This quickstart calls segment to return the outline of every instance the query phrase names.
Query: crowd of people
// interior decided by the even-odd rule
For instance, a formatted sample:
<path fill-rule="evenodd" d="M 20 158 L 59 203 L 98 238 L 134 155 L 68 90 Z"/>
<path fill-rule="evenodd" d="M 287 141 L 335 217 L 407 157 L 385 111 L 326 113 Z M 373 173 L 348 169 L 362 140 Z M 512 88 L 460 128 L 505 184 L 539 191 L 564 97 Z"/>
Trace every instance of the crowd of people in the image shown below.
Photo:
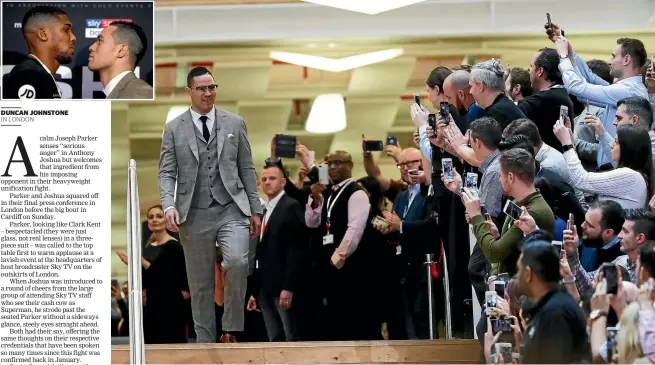
<path fill-rule="evenodd" d="M 220 342 L 255 339 L 257 330 L 271 341 L 430 339 L 430 329 L 445 319 L 444 276 L 449 279 L 450 317 L 454 338 L 472 338 L 474 328 L 481 343 L 480 357 L 487 363 L 652 363 L 655 359 L 653 295 L 655 280 L 655 210 L 653 106 L 655 102 L 655 72 L 640 39 L 619 38 L 609 61 L 582 61 L 556 24 L 548 24 L 545 30 L 554 47 L 537 50 L 528 69 L 506 68 L 493 59 L 472 66 L 438 67 L 427 77 L 426 90 L 435 114 L 414 101 L 409 108 L 416 147 L 404 148 L 390 142 L 383 150 L 396 161 L 400 177 L 383 175 L 370 151 L 362 151 L 366 177 L 353 178 L 353 156 L 347 151 L 333 151 L 321 161 L 313 161 L 310 149 L 298 142 L 295 153 L 302 166 L 296 179 L 290 177 L 277 152 L 277 135 L 271 140 L 271 155 L 257 174 L 258 188 L 266 199 L 256 202 L 249 196 L 251 211 L 249 254 L 236 261 L 230 247 L 221 244 L 204 288 L 212 292 L 216 309 L 209 314 L 190 304 L 194 323 L 196 332 L 209 320 L 224 331 Z M 203 293 L 190 277 L 199 260 L 190 257 L 186 247 L 195 243 L 178 218 L 170 212 L 167 190 L 160 187 L 163 207 L 154 207 L 147 216 L 156 249 L 146 249 L 144 290 L 153 333 L 164 330 L 155 324 L 169 319 L 179 307 Z M 210 71 L 193 69 L 188 80 L 192 106 L 188 118 L 194 122 L 197 141 L 210 141 L 221 131 L 206 128 L 202 115 L 212 114 L 215 90 L 198 82 L 214 83 Z M 198 181 L 178 177 L 177 198 L 186 193 L 192 201 L 187 220 L 200 220 L 193 202 L 200 198 L 191 186 L 224 205 L 213 190 L 201 190 L 199 179 L 213 179 L 198 172 Z M 248 267 L 246 291 L 234 290 L 229 273 L 237 265 Z M 164 270 L 153 273 L 161 260 L 178 272 L 184 255 L 189 281 Z M 159 182 L 168 173 L 167 136 L 177 125 L 165 129 Z M 169 304 L 149 311 L 154 293 L 167 293 Z M 427 265 L 430 269 L 435 315 L 430 324 Z M 163 227 L 174 231 L 180 224 L 184 253 Z M 245 325 L 228 328 L 224 321 L 234 321 L 234 311 L 246 316 Z M 480 321 L 473 324 L 473 299 L 484 308 Z M 195 151 L 199 165 L 213 158 L 201 148 Z M 250 188 L 240 179 L 231 194 Z M 230 170 L 220 168 L 222 181 L 229 181 Z M 237 149 L 238 138 L 218 158 Z M 185 140 L 175 142 L 176 153 Z"/>

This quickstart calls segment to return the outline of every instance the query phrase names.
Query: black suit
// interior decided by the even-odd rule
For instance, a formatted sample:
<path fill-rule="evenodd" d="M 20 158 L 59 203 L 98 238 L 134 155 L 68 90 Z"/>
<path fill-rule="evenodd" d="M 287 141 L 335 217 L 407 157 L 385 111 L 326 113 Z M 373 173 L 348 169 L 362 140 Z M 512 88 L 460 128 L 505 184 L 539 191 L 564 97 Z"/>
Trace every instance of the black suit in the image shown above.
<path fill-rule="evenodd" d="M 436 220 L 433 214 L 433 198 L 427 196 L 427 187 L 422 185 L 409 206 L 411 188 L 399 194 L 394 204 L 394 211 L 402 219 L 402 232 L 398 236 L 398 243 L 401 247 L 400 252 L 403 269 L 402 289 L 405 306 L 405 319 L 409 325 L 405 326 L 411 331 L 407 334 L 410 339 L 429 339 L 429 332 L 428 307 L 429 299 L 427 295 L 427 278 L 425 260 L 428 253 L 434 254 L 436 260 L 440 252 L 440 240 Z M 433 282 L 434 303 L 436 304 L 435 317 L 435 325 L 441 317 L 440 311 L 443 301 L 443 290 L 440 283 Z M 390 322 L 389 327 L 390 334 L 393 329 Z"/>
<path fill-rule="evenodd" d="M 298 326 L 296 316 L 296 295 L 300 286 L 303 275 L 307 243 L 307 236 L 303 209 L 297 201 L 284 193 L 273 209 L 265 223 L 265 229 L 256 250 L 256 270 L 259 277 L 260 290 L 257 298 L 263 315 L 270 341 L 298 340 Z M 294 293 L 290 309 L 286 311 L 280 309 L 279 304 L 280 293 L 284 290 Z"/>
<path fill-rule="evenodd" d="M 21 98 L 32 99 L 60 99 L 59 90 L 51 74 L 36 60 L 32 58 L 28 59 L 15 66 L 9 74 L 5 77 L 2 90 L 4 99 L 17 99 Z M 21 90 L 24 85 L 26 87 Z"/>

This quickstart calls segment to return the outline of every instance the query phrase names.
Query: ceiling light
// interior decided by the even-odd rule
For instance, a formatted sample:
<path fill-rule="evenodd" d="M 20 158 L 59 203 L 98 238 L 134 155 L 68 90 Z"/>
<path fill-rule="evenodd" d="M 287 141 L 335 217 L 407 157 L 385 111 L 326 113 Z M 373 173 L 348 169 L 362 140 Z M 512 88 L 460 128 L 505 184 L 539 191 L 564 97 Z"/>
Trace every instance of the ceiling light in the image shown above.
<path fill-rule="evenodd" d="M 169 109 L 167 117 L 166 122 L 167 123 L 171 121 L 189 109 L 189 106 L 174 106 Z"/>
<path fill-rule="evenodd" d="M 336 59 L 329 58 L 325 57 L 294 53 L 282 52 L 270 52 L 269 55 L 272 59 L 283 62 L 311 68 L 334 72 L 340 72 L 368 65 L 385 61 L 402 55 L 405 51 L 401 48 L 372 52 Z"/>
<path fill-rule="evenodd" d="M 345 10 L 363 13 L 373 15 L 395 9 L 425 1 L 426 0 L 303 0 L 303 1 L 320 5 L 337 8 Z"/>
<path fill-rule="evenodd" d="M 338 132 L 346 128 L 346 117 L 345 104 L 341 94 L 324 94 L 316 97 L 311 108 L 306 125 L 306 131 L 313 133 L 333 133 Z"/>

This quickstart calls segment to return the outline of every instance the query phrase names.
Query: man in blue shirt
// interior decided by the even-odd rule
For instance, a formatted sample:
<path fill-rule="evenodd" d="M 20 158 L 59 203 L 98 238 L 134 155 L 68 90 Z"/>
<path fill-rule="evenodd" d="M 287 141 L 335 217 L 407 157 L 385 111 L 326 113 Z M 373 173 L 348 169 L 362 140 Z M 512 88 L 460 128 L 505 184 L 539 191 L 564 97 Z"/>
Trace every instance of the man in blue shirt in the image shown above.
<path fill-rule="evenodd" d="M 606 109 L 603 124 L 606 131 L 614 138 L 616 134 L 616 128 L 613 122 L 616 114 L 617 104 L 621 99 L 637 96 L 648 100 L 649 96 L 642 79 L 641 70 L 647 60 L 647 54 L 643 44 L 639 39 L 623 38 L 618 39 L 610 61 L 610 73 L 617 81 L 611 85 L 593 73 L 582 59 L 574 52 L 568 40 L 562 36 L 559 27 L 553 24 L 553 30 L 548 33 L 549 37 L 556 45 L 557 51 L 560 57 L 559 70 L 561 71 L 565 87 L 569 93 L 583 100 L 588 100 L 590 104 Z M 597 157 L 597 163 L 598 167 L 610 162 L 608 154 L 604 152 L 604 147 L 601 143 Z"/>

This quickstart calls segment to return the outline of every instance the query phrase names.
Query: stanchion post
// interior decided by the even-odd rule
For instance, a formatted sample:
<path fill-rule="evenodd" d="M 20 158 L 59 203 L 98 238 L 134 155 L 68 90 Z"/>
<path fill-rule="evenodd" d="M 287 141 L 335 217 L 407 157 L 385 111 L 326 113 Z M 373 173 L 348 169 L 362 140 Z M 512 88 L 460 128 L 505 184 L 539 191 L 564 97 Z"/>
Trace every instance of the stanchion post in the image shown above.
<path fill-rule="evenodd" d="M 432 254 L 426 254 L 426 263 L 427 283 L 428 293 L 429 327 L 429 331 L 430 339 L 433 340 L 434 338 L 434 312 L 433 314 L 434 309 L 433 302 L 434 302 L 433 297 L 432 283 L 431 268 L 431 264 L 433 263 Z"/>
<path fill-rule="evenodd" d="M 451 311 L 450 298 L 449 281 L 449 277 L 447 261 L 447 255 L 443 249 L 441 253 L 443 256 L 443 263 L 444 275 L 443 279 L 444 285 L 443 284 L 444 289 L 445 307 L 446 311 L 445 315 L 446 333 L 446 339 L 448 340 L 452 339 L 452 332 Z"/>
<path fill-rule="evenodd" d="M 128 172 L 127 201 L 127 233 L 128 255 L 129 318 L 130 327 L 129 332 L 130 354 L 130 365 L 141 365 L 145 364 L 145 355 L 143 331 L 143 310 L 142 295 L 141 234 L 140 211 L 139 202 L 136 163 L 132 158 L 129 162 Z"/>

